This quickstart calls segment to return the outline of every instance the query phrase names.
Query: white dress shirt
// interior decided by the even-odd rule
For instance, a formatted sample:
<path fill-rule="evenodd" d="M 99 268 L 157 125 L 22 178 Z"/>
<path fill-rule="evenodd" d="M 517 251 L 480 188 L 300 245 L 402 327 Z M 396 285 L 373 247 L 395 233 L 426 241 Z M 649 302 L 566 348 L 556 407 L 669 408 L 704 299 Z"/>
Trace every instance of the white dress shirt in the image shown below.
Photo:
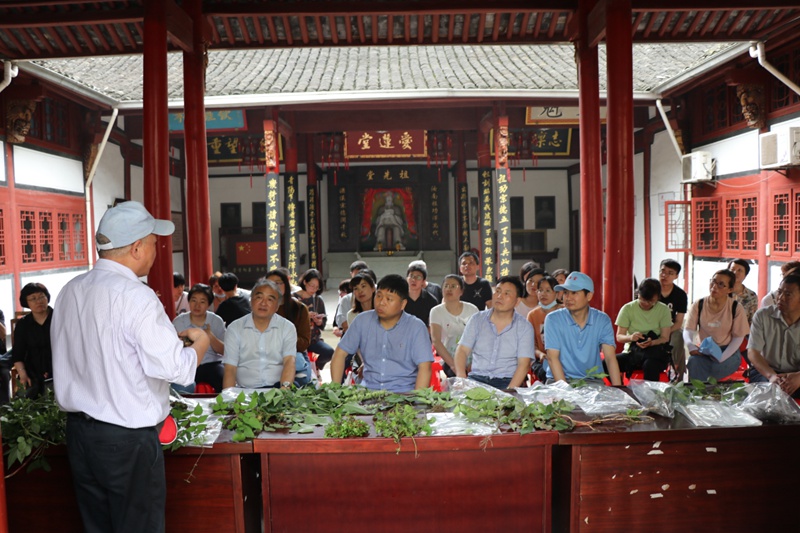
<path fill-rule="evenodd" d="M 142 283 L 131 269 L 113 261 L 100 259 L 92 270 L 73 279 L 64 287 L 57 298 L 51 328 L 54 386 L 57 402 L 66 412 L 83 412 L 95 419 L 129 428 L 154 426 L 164 420 L 169 412 L 169 382 L 189 385 L 193 382 L 197 363 L 197 353 L 191 348 L 184 348 L 161 303 L 152 289 Z"/>

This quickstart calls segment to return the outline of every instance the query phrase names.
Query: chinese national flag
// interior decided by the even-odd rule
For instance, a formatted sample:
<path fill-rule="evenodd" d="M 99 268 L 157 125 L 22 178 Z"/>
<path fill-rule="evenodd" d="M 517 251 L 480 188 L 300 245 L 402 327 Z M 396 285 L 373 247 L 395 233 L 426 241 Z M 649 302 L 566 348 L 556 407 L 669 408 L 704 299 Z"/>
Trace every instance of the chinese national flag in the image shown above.
<path fill-rule="evenodd" d="M 267 249 L 267 243 L 264 241 L 243 241 L 236 244 L 236 264 L 240 266 L 247 265 L 266 265 Z"/>

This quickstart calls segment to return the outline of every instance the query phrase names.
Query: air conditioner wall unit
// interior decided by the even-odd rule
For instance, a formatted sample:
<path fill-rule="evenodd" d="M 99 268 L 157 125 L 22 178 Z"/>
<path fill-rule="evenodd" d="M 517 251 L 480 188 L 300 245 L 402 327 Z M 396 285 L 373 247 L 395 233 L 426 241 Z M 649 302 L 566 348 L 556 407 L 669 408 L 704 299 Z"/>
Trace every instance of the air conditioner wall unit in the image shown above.
<path fill-rule="evenodd" d="M 712 181 L 715 164 L 710 152 L 702 151 L 696 151 L 682 156 L 682 183 L 697 183 Z"/>
<path fill-rule="evenodd" d="M 777 168 L 784 168 L 800 165 L 800 127 L 783 127 L 759 135 L 759 160 L 760 168 L 764 169 Z"/>

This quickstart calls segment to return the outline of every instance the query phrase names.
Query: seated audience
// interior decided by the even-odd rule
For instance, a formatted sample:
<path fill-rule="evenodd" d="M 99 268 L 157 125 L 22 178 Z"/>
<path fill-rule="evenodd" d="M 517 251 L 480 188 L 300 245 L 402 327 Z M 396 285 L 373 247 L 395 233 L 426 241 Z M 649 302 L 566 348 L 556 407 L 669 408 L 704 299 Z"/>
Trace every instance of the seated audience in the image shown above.
<path fill-rule="evenodd" d="M 188 301 L 189 297 L 185 290 L 185 278 L 180 272 L 173 272 L 173 285 L 172 296 L 175 303 L 175 315 L 177 316 L 190 310 Z"/>
<path fill-rule="evenodd" d="M 341 297 L 338 308 L 338 313 L 335 318 L 337 326 L 344 332 L 348 326 L 346 316 L 349 310 L 352 309 L 352 295 L 347 294 Z M 353 277 L 362 270 L 368 269 L 367 263 L 361 260 L 353 262 L 350 266 L 350 276 Z"/>
<path fill-rule="evenodd" d="M 774 293 L 778 303 L 759 309 L 753 317 L 753 323 L 750 329 L 750 343 L 747 349 L 753 366 L 750 370 L 750 381 L 755 383 L 768 381 L 778 384 L 785 393 L 800 399 L 800 274 L 788 274 Z"/>
<path fill-rule="evenodd" d="M 177 332 L 181 332 L 190 328 L 197 328 L 205 331 L 210 341 L 210 345 L 195 373 L 195 383 L 207 383 L 217 392 L 221 392 L 224 372 L 222 361 L 224 350 L 225 326 L 221 318 L 209 310 L 214 297 L 210 286 L 203 284 L 196 284 L 188 292 L 188 300 L 190 311 L 177 316 L 172 322 Z"/>
<path fill-rule="evenodd" d="M 431 309 L 440 303 L 430 292 L 425 290 L 424 285 L 427 279 L 427 270 L 416 262 L 412 262 L 407 269 L 407 280 L 409 288 L 408 290 L 409 296 L 404 311 L 420 319 L 428 326 Z"/>
<path fill-rule="evenodd" d="M 346 313 L 347 322 L 351 323 L 359 313 L 366 311 L 374 310 L 374 299 L 376 288 L 376 282 L 374 274 L 371 270 L 365 269 L 350 279 L 350 288 L 352 295 L 352 308 Z"/>
<path fill-rule="evenodd" d="M 672 320 L 669 308 L 660 301 L 661 283 L 653 278 L 645 278 L 638 287 L 638 298 L 622 306 L 616 321 L 617 329 L 616 340 L 626 344 L 623 353 L 616 355 L 620 371 L 629 375 L 635 370 L 643 370 L 644 380 L 659 381 L 660 375 L 667 367 L 671 358 L 671 349 L 668 343 Z"/>
<path fill-rule="evenodd" d="M 744 286 L 743 282 L 750 271 L 750 262 L 744 259 L 732 259 L 727 266 L 728 270 L 734 273 L 736 280 L 732 289 L 731 296 L 739 302 L 744 308 L 747 313 L 748 325 L 751 321 L 753 315 L 758 307 L 759 301 L 756 293 L 750 289 Z"/>
<path fill-rule="evenodd" d="M 566 280 L 569 273 L 566 269 L 557 269 L 553 271 L 552 276 L 556 279 L 559 284 L 563 284 Z M 564 292 L 557 292 L 556 297 L 560 304 L 563 304 L 563 300 Z"/>
<path fill-rule="evenodd" d="M 548 274 L 542 268 L 533 268 L 525 273 L 525 277 L 522 281 L 523 285 L 523 294 L 514 310 L 524 318 L 527 318 L 528 314 L 539 305 L 537 290 L 538 282 Z"/>
<path fill-rule="evenodd" d="M 564 308 L 550 313 L 545 318 L 544 328 L 546 333 L 544 338 L 548 368 L 546 374 L 549 381 L 590 379 L 589 370 L 595 367 L 599 373 L 605 365 L 612 385 L 622 385 L 616 355 L 616 343 L 610 318 L 603 312 L 589 306 L 594 293 L 593 281 L 585 274 L 577 271 L 569 274 L 563 283 L 555 287 L 556 293 L 563 293 Z M 602 352 L 604 360 L 599 356 Z"/>
<path fill-rule="evenodd" d="M 17 372 L 19 381 L 25 388 L 24 396 L 31 398 L 36 398 L 44 392 L 46 386 L 52 387 L 53 372 L 50 329 L 52 320 L 53 308 L 49 306 L 50 294 L 46 287 L 40 283 L 27 283 L 20 292 L 19 301 L 21 307 L 30 309 L 32 311 L 18 321 L 14 330 L 14 337 L 11 360 L 13 367 Z"/>
<path fill-rule="evenodd" d="M 480 310 L 486 309 L 487 305 L 491 305 L 493 291 L 490 283 L 485 279 L 478 276 L 480 269 L 480 261 L 476 253 L 468 251 L 461 254 L 459 258 L 459 270 L 464 280 L 464 291 L 461 298 L 464 301 L 470 302 Z"/>
<path fill-rule="evenodd" d="M 333 332 L 336 337 L 339 338 L 343 335 L 343 331 L 340 327 L 336 319 L 337 316 L 339 316 L 340 307 L 342 298 L 346 295 L 351 293 L 350 284 L 350 279 L 348 279 L 341 281 L 338 287 L 338 298 L 337 305 L 334 316 L 333 328 Z"/>
<path fill-rule="evenodd" d="M 238 292 L 238 277 L 232 273 L 223 273 L 219 279 L 219 286 L 225 293 L 225 300 L 217 305 L 216 313 L 225 323 L 227 327 L 234 321 L 250 313 L 251 309 L 249 299 Z"/>
<path fill-rule="evenodd" d="M 749 376 L 751 382 L 763 382 L 768 381 L 776 383 L 789 395 L 800 398 L 800 274 L 788 274 L 782 281 L 775 295 L 777 303 L 760 309 L 754 314 L 750 334 L 748 351 L 752 367 Z"/>
<path fill-rule="evenodd" d="M 742 361 L 739 348 L 744 338 L 749 332 L 746 309 L 730 296 L 737 276 L 731 271 L 724 269 L 716 272 L 710 281 L 710 295 L 694 303 L 689 310 L 684 331 L 684 341 L 690 355 L 687 365 L 690 380 L 707 381 L 711 376 L 718 380 L 726 377 L 736 371 Z M 709 336 L 722 352 L 719 358 L 709 353 L 701 353 L 699 348 L 702 341 Z"/>
<path fill-rule="evenodd" d="M 686 293 L 674 283 L 681 271 L 681 264 L 673 259 L 666 259 L 661 261 L 659 273 L 659 281 L 661 286 L 660 301 L 670 309 L 672 324 L 670 331 L 669 344 L 672 350 L 672 361 L 676 372 L 675 379 L 679 382 L 683 381 L 686 368 L 686 355 L 683 337 L 683 327 L 685 315 L 688 309 L 688 299 Z"/>
<path fill-rule="evenodd" d="M 319 355 L 316 361 L 317 368 L 321 369 L 331 360 L 333 353 L 333 348 L 323 341 L 321 337 L 321 332 L 325 327 L 327 319 L 325 304 L 321 296 L 323 289 L 321 275 L 317 269 L 309 269 L 301 275 L 299 282 L 301 289 L 293 295 L 308 308 L 311 328 L 309 345 L 308 350 Z"/>
<path fill-rule="evenodd" d="M 455 377 L 455 362 L 454 358 L 458 342 L 462 335 L 467 322 L 472 315 L 478 313 L 478 309 L 472 303 L 460 301 L 463 290 L 463 280 L 459 275 L 449 274 L 443 279 L 443 295 L 444 301 L 431 310 L 429 319 L 432 342 L 437 354 L 445 361 L 444 372 L 449 377 Z M 472 361 L 468 360 L 466 365 L 469 369 Z"/>
<path fill-rule="evenodd" d="M 561 304 L 556 298 L 555 288 L 558 284 L 556 279 L 549 275 L 539 280 L 536 288 L 539 305 L 527 315 L 527 319 L 534 328 L 534 339 L 535 343 L 534 358 L 532 365 L 532 369 L 533 373 L 539 381 L 545 382 L 547 369 L 545 345 L 544 342 L 544 324 L 546 316 L 551 312 L 563 308 Z"/>
<path fill-rule="evenodd" d="M 783 264 L 781 267 L 781 272 L 782 278 L 790 274 L 800 275 L 800 261 L 791 261 Z M 771 291 L 761 300 L 760 307 L 766 307 L 770 305 L 774 305 L 776 301 L 775 293 L 778 291 Z"/>
<path fill-rule="evenodd" d="M 297 340 L 296 345 L 296 381 L 305 385 L 311 378 L 310 361 L 307 353 L 311 340 L 311 328 L 308 308 L 290 294 L 289 289 L 290 285 L 288 277 L 282 268 L 267 272 L 265 278 L 277 286 L 281 297 L 277 314 L 293 323 L 295 327 Z"/>
<path fill-rule="evenodd" d="M 223 389 L 238 385 L 244 388 L 290 388 L 295 380 L 297 334 L 293 324 L 277 314 L 282 296 L 280 290 L 274 282 L 262 278 L 255 285 L 251 293 L 251 313 L 233 322 L 228 328 L 225 336 Z"/>
<path fill-rule="evenodd" d="M 456 375 L 460 377 L 466 377 L 467 358 L 472 354 L 472 369 L 468 378 L 502 389 L 515 388 L 523 385 L 531 365 L 534 347 L 533 327 L 521 316 L 514 309 L 522 292 L 522 284 L 516 276 L 504 276 L 499 278 L 494 290 L 492 308 L 474 314 L 467 323 L 455 353 Z"/>
<path fill-rule="evenodd" d="M 335 350 L 331 366 L 331 376 L 334 383 L 341 383 L 347 355 L 360 351 L 364 362 L 363 385 L 371 389 L 381 389 L 396 392 L 407 392 L 413 389 L 422 389 L 430 386 L 432 354 L 429 334 L 423 322 L 403 311 L 408 299 L 408 284 L 402 276 L 390 273 L 379 281 L 375 298 L 375 310 L 362 312 L 355 318 Z"/>
<path fill-rule="evenodd" d="M 443 297 L 442 288 L 438 284 L 428 281 L 427 276 L 423 283 L 423 288 L 431 294 L 435 298 L 437 302 L 441 302 Z M 427 264 L 422 260 L 414 260 L 409 264 L 409 268 L 413 266 L 418 266 L 422 267 L 427 274 Z"/>

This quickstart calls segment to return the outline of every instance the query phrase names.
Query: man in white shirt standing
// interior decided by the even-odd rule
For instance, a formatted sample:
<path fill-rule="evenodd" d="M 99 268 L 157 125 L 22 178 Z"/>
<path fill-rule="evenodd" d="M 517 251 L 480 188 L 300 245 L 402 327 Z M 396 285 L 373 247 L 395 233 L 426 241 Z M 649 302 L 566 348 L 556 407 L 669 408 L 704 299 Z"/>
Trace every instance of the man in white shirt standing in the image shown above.
<path fill-rule="evenodd" d="M 58 295 L 51 327 L 54 385 L 57 402 L 67 414 L 67 448 L 80 512 L 87 532 L 164 532 L 166 484 L 162 449 L 158 437 L 159 427 L 169 413 L 169 383 L 189 384 L 210 343 L 202 329 L 188 329 L 178 334 L 192 343 L 191 347 L 184 347 L 155 293 L 138 279 L 148 274 L 155 260 L 158 236 L 171 235 L 175 228 L 171 221 L 154 219 L 139 202 L 124 202 L 108 210 L 101 220 L 96 235 L 99 260 L 91 271 L 71 280 Z"/>

